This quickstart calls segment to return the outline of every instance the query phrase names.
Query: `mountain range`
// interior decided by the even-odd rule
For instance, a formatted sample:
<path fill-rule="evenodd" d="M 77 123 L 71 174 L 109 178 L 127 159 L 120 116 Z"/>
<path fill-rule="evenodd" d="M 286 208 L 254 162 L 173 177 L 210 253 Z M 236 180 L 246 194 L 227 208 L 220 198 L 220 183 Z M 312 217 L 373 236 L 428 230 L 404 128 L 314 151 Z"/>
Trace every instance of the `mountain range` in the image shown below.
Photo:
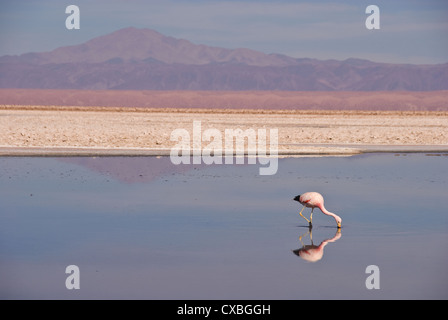
<path fill-rule="evenodd" d="M 169 37 L 150 29 L 139 29 L 131 27 L 98 37 L 78 45 L 61 47 L 49 52 L 23 54 L 18 56 L 0 56 L 0 88 L 68 89 L 109 90 L 275 90 L 298 91 L 428 91 L 448 89 L 448 63 L 435 65 L 418 65 L 381 63 L 351 58 L 343 61 L 331 60 L 319 60 L 307 58 L 294 58 L 280 54 L 267 54 L 246 48 L 230 49 L 195 44 L 187 40 Z"/>

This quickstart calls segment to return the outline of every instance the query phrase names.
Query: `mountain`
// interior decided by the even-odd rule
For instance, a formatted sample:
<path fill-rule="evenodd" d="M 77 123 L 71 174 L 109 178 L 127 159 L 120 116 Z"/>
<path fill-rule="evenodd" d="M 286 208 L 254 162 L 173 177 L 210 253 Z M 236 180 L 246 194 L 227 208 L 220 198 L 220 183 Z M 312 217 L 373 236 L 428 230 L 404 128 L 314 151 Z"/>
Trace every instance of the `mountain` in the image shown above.
<path fill-rule="evenodd" d="M 295 63 L 295 59 L 277 54 L 268 55 L 257 51 L 242 48 L 233 50 L 194 44 L 186 40 L 165 36 L 153 30 L 129 27 L 104 36 L 97 37 L 82 44 L 58 48 L 50 52 L 42 53 L 31 53 L 22 55 L 15 59 L 10 60 L 40 65 L 46 64 L 85 63 L 110 63 L 115 64 L 120 63 L 157 62 L 169 64 L 200 65 L 215 63 L 240 63 L 245 65 L 262 66 L 285 66 Z"/>
<path fill-rule="evenodd" d="M 149 29 L 139 29 L 130 27 L 89 40 L 83 44 L 58 48 L 50 52 L 24 54 L 19 56 L 0 56 L 0 88 L 73 89 L 158 90 L 280 90 L 303 91 L 387 91 L 391 90 L 420 91 L 448 90 L 448 64 L 430 65 L 417 65 L 377 63 L 360 59 L 334 60 L 298 59 L 279 54 L 267 54 L 244 48 L 228 49 L 195 44 L 189 41 L 166 36 Z"/>

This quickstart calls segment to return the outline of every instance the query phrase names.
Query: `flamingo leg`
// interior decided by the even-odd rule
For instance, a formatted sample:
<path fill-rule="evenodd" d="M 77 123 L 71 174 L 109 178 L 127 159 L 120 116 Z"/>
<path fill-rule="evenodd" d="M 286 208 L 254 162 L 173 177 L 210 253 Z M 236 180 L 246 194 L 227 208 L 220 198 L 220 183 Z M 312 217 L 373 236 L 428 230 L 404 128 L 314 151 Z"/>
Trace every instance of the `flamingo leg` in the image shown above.
<path fill-rule="evenodd" d="M 306 206 L 303 206 L 302 210 L 299 212 L 299 215 L 305 219 L 309 224 L 311 224 L 310 220 L 308 220 L 304 215 L 303 217 L 302 213 Z"/>
<path fill-rule="evenodd" d="M 305 245 L 302 240 L 302 238 L 308 236 L 306 235 L 310 234 L 310 230 L 308 230 L 308 231 L 300 236 L 299 235 L 299 240 L 301 243 L 303 248 L 304 246 L 305 248 Z"/>
<path fill-rule="evenodd" d="M 312 224 L 312 220 L 313 212 L 314 208 L 312 208 L 311 215 L 310 214 L 310 219 L 309 223 Z"/>

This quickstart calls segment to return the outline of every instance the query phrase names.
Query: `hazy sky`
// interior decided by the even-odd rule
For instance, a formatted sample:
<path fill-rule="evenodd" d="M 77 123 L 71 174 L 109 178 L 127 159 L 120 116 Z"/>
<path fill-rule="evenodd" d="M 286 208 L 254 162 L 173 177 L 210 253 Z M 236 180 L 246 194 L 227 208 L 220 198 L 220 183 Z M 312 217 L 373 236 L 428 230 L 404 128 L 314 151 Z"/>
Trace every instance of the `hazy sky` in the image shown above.
<path fill-rule="evenodd" d="M 199 0 L 190 1 L 172 0 L 150 1 L 87 0 L 79 1 L 44 0 L 40 1 L 0 1 L 0 55 L 47 51 L 63 46 L 82 43 L 92 38 L 129 26 L 154 29 L 166 35 L 189 40 L 194 43 L 230 48 L 246 47 L 268 53 L 280 53 L 299 58 L 304 57 L 323 59 L 345 59 L 351 57 L 367 59 L 380 62 L 409 63 L 448 63 L 448 0 L 394 0 L 288 1 L 239 0 L 235 1 Z M 366 7 L 374 3 L 380 8 L 381 30 L 369 30 L 365 27 Z M 65 8 L 71 4 L 79 5 L 81 30 L 67 30 L 65 26 L 66 15 Z"/>

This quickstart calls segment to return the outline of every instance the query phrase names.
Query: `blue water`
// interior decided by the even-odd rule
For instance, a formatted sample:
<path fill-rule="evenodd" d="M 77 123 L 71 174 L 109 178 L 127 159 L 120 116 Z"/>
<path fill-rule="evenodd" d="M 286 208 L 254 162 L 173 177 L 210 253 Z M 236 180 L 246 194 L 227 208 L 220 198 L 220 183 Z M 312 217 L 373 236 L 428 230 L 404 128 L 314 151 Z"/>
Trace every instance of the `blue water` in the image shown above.
<path fill-rule="evenodd" d="M 58 158 L 0 158 L 0 299 L 107 299 L 111 298 L 166 299 L 448 299 L 448 156 L 444 154 L 369 154 L 349 157 L 303 158 L 280 159 L 278 173 L 272 176 L 259 176 L 257 165 L 173 166 L 166 157 Z M 316 210 L 313 217 L 312 241 L 317 246 L 326 240 L 338 238 L 325 246 L 321 259 L 310 263 L 293 252 L 311 243 L 306 221 L 299 216 L 300 205 L 291 198 L 306 191 L 318 191 L 324 195 L 326 208 L 343 217 L 343 226 L 339 235 L 333 219 Z M 80 272 L 80 290 L 68 290 L 65 285 L 67 265 L 78 265 Z M 378 265 L 380 289 L 366 289 L 366 268 L 370 265 Z"/>

